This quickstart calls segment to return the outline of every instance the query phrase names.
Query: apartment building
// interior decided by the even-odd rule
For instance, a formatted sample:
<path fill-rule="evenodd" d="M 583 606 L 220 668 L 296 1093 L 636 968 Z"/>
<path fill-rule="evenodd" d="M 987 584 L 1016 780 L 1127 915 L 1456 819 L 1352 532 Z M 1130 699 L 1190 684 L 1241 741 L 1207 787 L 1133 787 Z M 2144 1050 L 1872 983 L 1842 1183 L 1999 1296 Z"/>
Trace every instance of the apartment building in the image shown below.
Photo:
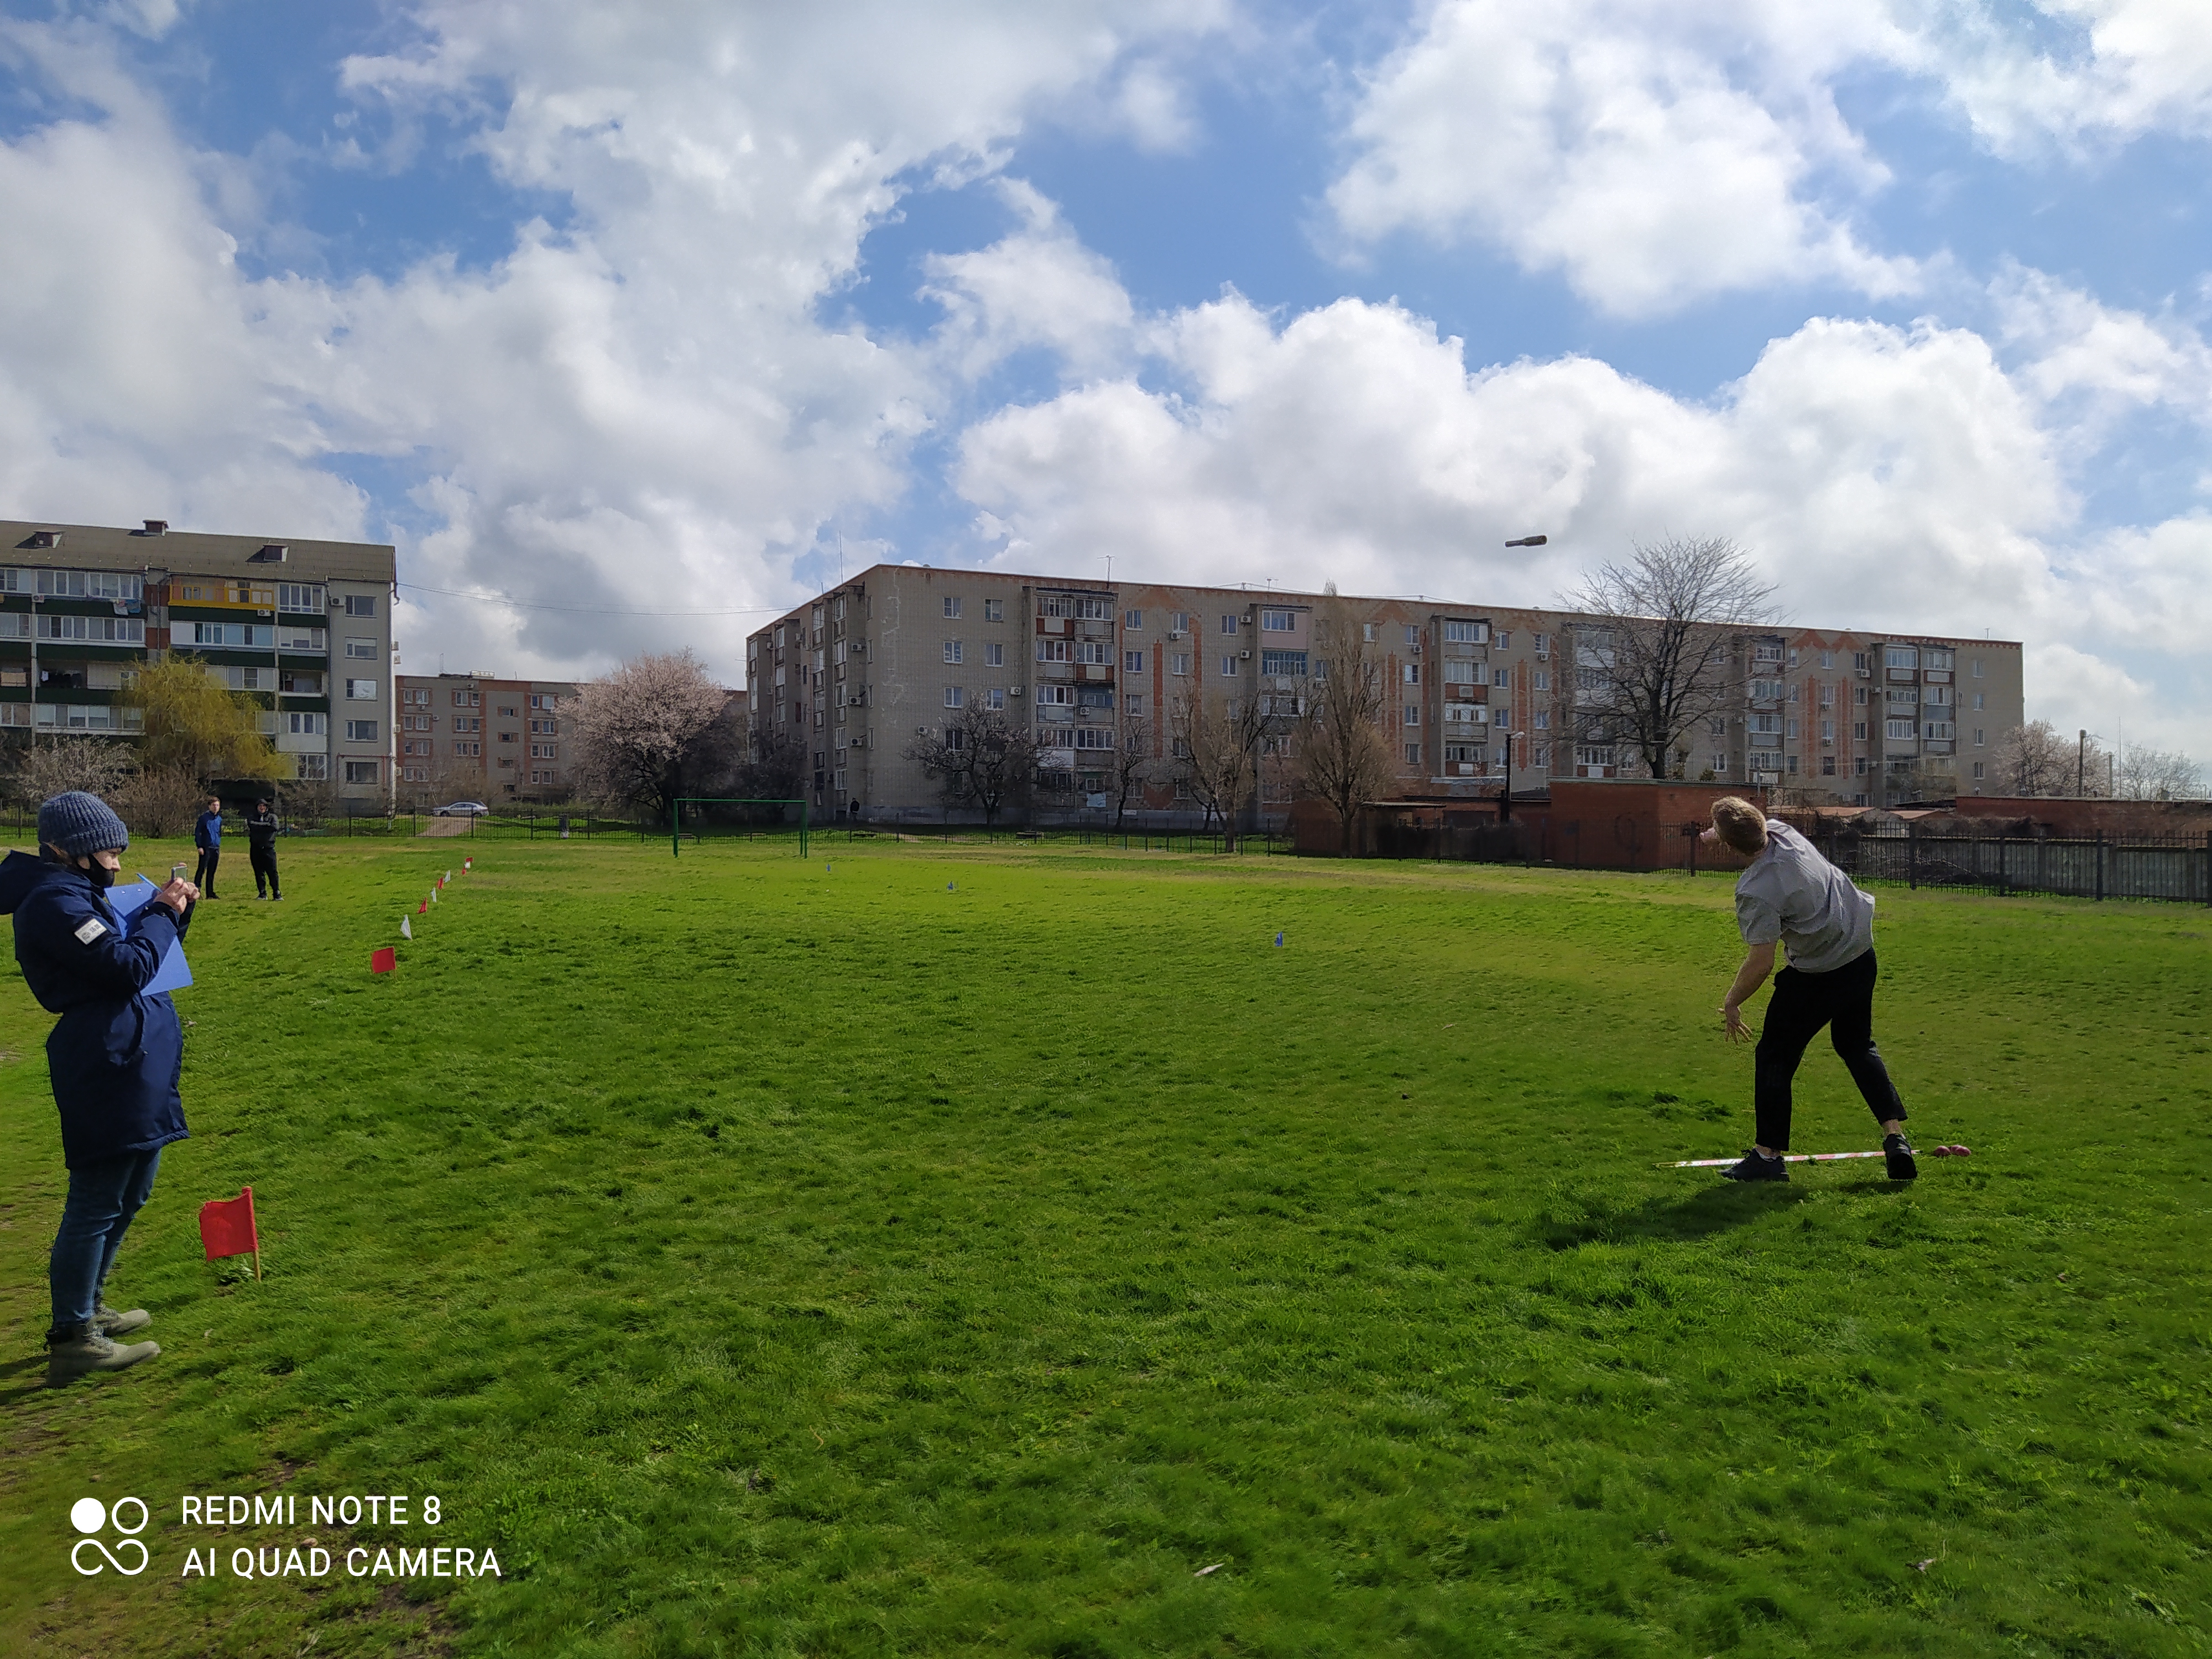
<path fill-rule="evenodd" d="M 1642 776 L 1641 760 L 1596 702 L 1610 641 L 1599 623 L 1565 612 L 1447 603 L 878 565 L 806 602 L 748 637 L 746 681 L 754 732 L 796 740 L 808 757 L 812 799 L 824 814 L 854 802 L 871 818 L 933 818 L 944 810 L 935 787 L 907 750 L 974 706 L 1000 713 L 1032 731 L 1041 753 L 1036 804 L 1046 811 L 1105 805 L 1120 785 L 1116 759 L 1135 745 L 1149 761 L 1140 804 L 1153 811 L 1194 806 L 1187 782 L 1176 778 L 1175 711 L 1249 698 L 1286 717 L 1298 711 L 1327 638 L 1356 636 L 1382 676 L 1397 793 L 1488 794 L 1562 778 Z M 1928 793 L 1984 793 L 1991 745 L 2023 716 L 2019 643 L 1793 628 L 1738 630 L 1725 703 L 1686 738 L 1675 765 L 1690 778 L 1778 785 L 1835 805 L 1879 805 Z M 1288 811 L 1296 762 L 1286 735 L 1261 757 L 1260 811 L 1270 820 Z"/>
<path fill-rule="evenodd" d="M 329 783 L 345 811 L 382 811 L 390 799 L 395 554 L 392 546 L 170 531 L 166 520 L 146 520 L 138 530 L 0 520 L 0 737 L 25 742 L 52 732 L 136 733 L 138 717 L 122 698 L 140 665 L 187 653 L 227 688 L 247 696 L 293 777 Z"/>
<path fill-rule="evenodd" d="M 458 799 L 474 799 L 491 805 L 509 802 L 568 800 L 577 687 L 573 683 L 441 673 L 397 678 L 397 738 L 400 799 L 410 805 L 434 805 Z"/>

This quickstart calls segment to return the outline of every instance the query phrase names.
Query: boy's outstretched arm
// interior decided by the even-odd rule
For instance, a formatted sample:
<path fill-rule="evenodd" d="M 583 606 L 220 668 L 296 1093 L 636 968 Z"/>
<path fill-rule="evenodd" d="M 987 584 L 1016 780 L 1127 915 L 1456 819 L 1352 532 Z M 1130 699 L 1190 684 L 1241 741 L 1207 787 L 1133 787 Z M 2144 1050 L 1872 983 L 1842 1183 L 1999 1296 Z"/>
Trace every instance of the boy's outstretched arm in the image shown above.
<path fill-rule="evenodd" d="M 1723 1018 L 1726 1033 L 1732 1043 L 1750 1040 L 1752 1034 L 1741 1015 L 1741 1005 L 1758 990 L 1772 971 L 1778 946 L 1772 941 L 1748 947 L 1745 960 L 1736 974 L 1720 1011 Z"/>

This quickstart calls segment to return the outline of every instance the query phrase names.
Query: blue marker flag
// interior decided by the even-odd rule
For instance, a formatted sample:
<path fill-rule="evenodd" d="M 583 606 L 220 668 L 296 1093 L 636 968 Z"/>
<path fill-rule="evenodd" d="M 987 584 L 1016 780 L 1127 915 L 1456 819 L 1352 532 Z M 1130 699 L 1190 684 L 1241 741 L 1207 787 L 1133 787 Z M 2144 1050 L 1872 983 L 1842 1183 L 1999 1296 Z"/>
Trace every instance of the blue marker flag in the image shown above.
<path fill-rule="evenodd" d="M 1279 948 L 1284 945 L 1284 933 L 1279 931 L 1274 939 L 1274 945 Z"/>

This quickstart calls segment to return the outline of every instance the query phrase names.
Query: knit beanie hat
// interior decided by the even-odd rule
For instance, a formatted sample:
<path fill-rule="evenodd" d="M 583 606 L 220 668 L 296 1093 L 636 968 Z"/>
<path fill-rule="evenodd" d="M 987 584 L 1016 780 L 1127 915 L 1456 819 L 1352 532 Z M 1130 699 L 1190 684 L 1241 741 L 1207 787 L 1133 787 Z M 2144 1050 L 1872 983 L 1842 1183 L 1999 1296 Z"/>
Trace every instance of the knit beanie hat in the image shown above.
<path fill-rule="evenodd" d="M 97 796 L 84 791 L 71 791 L 53 797 L 40 804 L 37 831 L 41 842 L 54 847 L 70 858 L 84 857 L 103 849 L 120 849 L 129 846 L 129 831 L 118 816 Z"/>

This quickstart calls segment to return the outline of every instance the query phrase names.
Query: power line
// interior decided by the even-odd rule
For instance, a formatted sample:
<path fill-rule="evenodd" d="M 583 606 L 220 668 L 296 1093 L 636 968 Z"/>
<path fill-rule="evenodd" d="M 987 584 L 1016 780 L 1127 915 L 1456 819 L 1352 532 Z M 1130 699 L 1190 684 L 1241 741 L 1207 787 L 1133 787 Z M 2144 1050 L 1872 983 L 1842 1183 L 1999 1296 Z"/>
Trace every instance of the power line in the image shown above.
<path fill-rule="evenodd" d="M 763 614 L 779 614 L 788 607 L 753 607 L 731 611 L 615 611 L 600 606 L 570 606 L 517 600 L 505 595 L 441 589 L 402 580 L 395 585 L 415 591 L 518 608 L 591 615 L 647 617 L 718 617 Z"/>

